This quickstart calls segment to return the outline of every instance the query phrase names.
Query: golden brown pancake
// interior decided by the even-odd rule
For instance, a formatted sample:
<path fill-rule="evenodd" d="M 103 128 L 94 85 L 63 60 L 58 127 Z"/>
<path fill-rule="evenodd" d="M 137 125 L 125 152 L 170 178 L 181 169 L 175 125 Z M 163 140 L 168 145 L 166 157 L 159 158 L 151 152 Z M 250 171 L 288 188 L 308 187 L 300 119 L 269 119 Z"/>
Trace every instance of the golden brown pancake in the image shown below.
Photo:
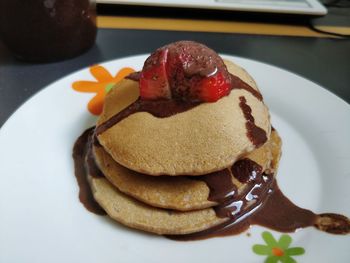
<path fill-rule="evenodd" d="M 233 89 L 230 94 L 214 103 L 203 103 L 187 111 L 164 118 L 158 118 L 146 112 L 137 112 L 124 119 L 98 136 L 99 142 L 116 162 L 132 170 L 149 175 L 170 175 L 174 176 L 189 175 L 201 175 L 220 170 L 230 166 L 237 160 L 256 148 L 247 136 L 246 120 L 239 105 L 241 96 L 244 96 L 248 104 L 252 110 L 252 114 L 255 120 L 255 124 L 266 132 L 268 139 L 270 135 L 270 119 L 268 110 L 264 103 L 245 90 L 241 89 Z M 124 80 L 115 86 L 106 97 L 104 110 L 97 124 L 101 124 L 132 103 L 139 97 L 138 83 L 130 80 Z M 226 62 L 229 71 L 256 89 L 258 89 L 254 81 L 247 72 L 231 62 Z"/>
<path fill-rule="evenodd" d="M 105 176 L 107 180 L 124 193 L 150 205 L 158 207 L 185 211 L 188 210 L 193 210 L 206 208 L 214 205 L 215 202 L 208 201 L 209 189 L 206 184 L 202 181 L 190 179 L 184 176 L 173 177 L 167 176 L 160 176 L 156 177 L 143 174 L 133 171 L 122 166 L 113 160 L 105 150 L 101 147 L 94 147 L 94 153 L 97 164 Z"/>
<path fill-rule="evenodd" d="M 222 218 L 217 217 L 214 210 L 210 208 L 200 210 L 185 212 L 179 212 L 163 209 L 153 207 L 139 201 L 122 193 L 105 179 L 90 177 L 90 184 L 95 199 L 107 213 L 111 218 L 129 227 L 157 234 L 184 234 L 196 232 L 203 230 L 221 223 L 227 220 Z"/>
<path fill-rule="evenodd" d="M 164 176 L 155 177 L 139 173 L 126 168 L 114 161 L 102 147 L 94 146 L 94 154 L 96 162 L 108 181 L 122 192 L 152 206 L 183 211 L 202 209 L 216 205 L 216 203 L 208 200 L 210 190 L 206 184 L 200 180 L 194 180 L 187 177 L 181 176 L 176 177 Z M 256 162 L 262 167 L 264 171 L 268 170 L 269 173 L 273 173 L 275 165 L 273 160 L 278 160 L 281 147 L 281 141 L 276 131 L 271 132 L 270 140 L 261 147 L 248 154 L 243 158 L 248 158 Z M 233 176 L 232 178 L 234 184 L 244 188 Z"/>

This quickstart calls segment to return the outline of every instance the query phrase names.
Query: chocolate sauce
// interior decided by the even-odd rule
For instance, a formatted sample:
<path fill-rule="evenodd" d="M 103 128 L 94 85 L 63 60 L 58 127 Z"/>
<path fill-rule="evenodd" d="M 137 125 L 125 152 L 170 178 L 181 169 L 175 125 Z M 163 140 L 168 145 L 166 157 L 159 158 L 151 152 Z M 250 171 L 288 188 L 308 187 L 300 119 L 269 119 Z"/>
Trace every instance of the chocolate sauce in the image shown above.
<path fill-rule="evenodd" d="M 255 121 L 253 115 L 252 116 L 252 111 L 245 98 L 245 97 L 241 96 L 240 98 L 239 96 L 240 101 L 239 105 L 243 113 L 246 120 L 247 137 L 248 137 L 253 144 L 257 147 L 258 147 L 264 144 L 267 140 L 266 132 L 261 128 L 255 125 Z"/>
<path fill-rule="evenodd" d="M 350 222 L 348 218 L 344 216 L 336 214 L 322 214 L 318 215 L 309 210 L 301 208 L 295 205 L 285 196 L 283 194 L 279 188 L 276 181 L 274 180 L 271 185 L 268 195 L 265 201 L 255 207 L 239 218 L 231 218 L 227 221 L 219 225 L 203 231 L 191 234 L 183 235 L 168 235 L 167 237 L 171 239 L 183 241 L 206 239 L 211 237 L 228 236 L 239 234 L 246 230 L 252 225 L 259 225 L 281 232 L 294 232 L 299 229 L 313 226 L 322 231 L 334 234 L 350 234 Z"/>
<path fill-rule="evenodd" d="M 233 174 L 240 182 L 248 184 L 243 192 L 238 195 L 236 186 L 234 186 L 230 177 L 225 175 L 221 178 L 217 174 L 213 173 L 199 177 L 206 182 L 211 192 L 215 192 L 215 201 L 220 201 L 218 206 L 213 207 L 217 216 L 223 218 L 227 217 L 228 221 L 206 230 L 192 234 L 184 235 L 171 235 L 166 237 L 177 240 L 192 240 L 203 239 L 218 236 L 225 236 L 238 234 L 246 230 L 252 225 L 259 225 L 282 232 L 293 232 L 298 229 L 313 226 L 322 231 L 337 234 L 346 234 L 350 233 L 350 222 L 348 218 L 344 216 L 336 214 L 322 214 L 318 215 L 309 210 L 301 208 L 293 204 L 281 191 L 272 175 L 264 174 L 260 165 L 249 159 L 245 158 L 235 163 L 231 168 Z M 227 198 L 225 193 L 234 193 Z M 223 194 L 220 197 L 221 190 Z"/>
<path fill-rule="evenodd" d="M 324 214 L 319 214 L 314 225 L 317 228 L 322 231 L 334 234 L 346 234 L 350 233 L 350 219 L 342 215 L 331 213 L 322 213 Z"/>
<path fill-rule="evenodd" d="M 232 178 L 231 174 L 228 169 L 226 169 L 219 171 L 204 175 L 199 177 L 198 179 L 204 181 L 210 189 L 210 193 L 208 199 L 210 201 L 212 201 L 220 203 L 225 201 L 228 197 L 232 196 L 237 192 L 237 188 L 233 183 L 231 178 Z M 192 179 L 192 176 L 188 178 Z"/>
<path fill-rule="evenodd" d="M 255 180 L 259 176 L 261 176 L 262 172 L 262 168 L 259 164 L 249 159 L 246 158 L 239 160 L 234 163 L 231 168 L 231 170 L 235 178 L 237 179 L 242 183 L 249 183 Z"/>
<path fill-rule="evenodd" d="M 143 100 L 139 98 L 139 99 L 112 117 L 108 120 L 97 127 L 95 133 L 99 135 L 119 122 L 130 115 L 139 112 L 147 112 L 157 117 L 162 118 L 171 116 L 176 114 L 182 112 L 186 111 L 200 104 L 199 102 L 189 102 L 174 100 L 155 100 L 157 101 L 149 100 Z"/>
<path fill-rule="evenodd" d="M 243 89 L 249 92 L 250 93 L 259 100 L 262 101 L 263 99 L 263 98 L 260 92 L 253 88 L 249 85 L 243 81 L 238 77 L 232 74 L 230 74 L 231 80 L 231 89 Z"/>
<path fill-rule="evenodd" d="M 240 218 L 254 209 L 260 205 L 265 200 L 267 195 L 271 189 L 270 188 L 271 184 L 273 180 L 273 175 L 262 174 L 256 178 L 257 180 L 248 184 L 242 193 L 231 196 L 226 200 L 218 205 L 214 207 L 217 216 L 223 218 L 228 216 L 231 220 L 236 221 Z"/>
<path fill-rule="evenodd" d="M 233 176 L 238 176 L 239 180 L 243 180 L 247 184 L 241 193 L 238 193 L 237 188 L 232 181 L 232 176 L 228 169 L 222 170 L 222 171 L 201 176 L 201 179 L 205 181 L 210 190 L 210 194 L 208 200 L 220 203 L 214 207 L 217 216 L 223 218 L 228 217 L 232 220 L 237 221 L 242 216 L 259 205 L 265 198 L 270 189 L 271 183 L 273 180 L 273 175 L 262 174 L 262 166 L 249 159 L 242 159 L 237 165 L 237 161 L 230 169 L 234 171 Z M 242 171 L 236 172 L 239 167 L 246 168 Z"/>
<path fill-rule="evenodd" d="M 211 177 L 209 181 L 207 177 L 204 181 L 205 181 L 210 189 L 210 191 L 219 192 L 223 185 L 230 185 L 232 194 L 227 197 L 223 195 L 219 197 L 214 201 L 221 200 L 218 205 L 213 207 L 214 210 L 217 216 L 221 218 L 229 218 L 226 222 L 203 231 L 192 234 L 184 235 L 172 235 L 166 236 L 172 239 L 179 240 L 191 240 L 202 239 L 216 236 L 237 234 L 242 232 L 248 228 L 252 224 L 247 220 L 263 206 L 265 202 L 271 194 L 274 188 L 274 175 L 265 174 L 261 172 L 262 169 L 260 165 L 248 159 L 244 159 L 239 166 L 249 167 L 253 168 L 249 172 L 243 171 L 244 177 L 240 174 L 238 175 L 245 180 L 246 185 L 240 193 L 237 192 L 237 188 L 232 182 L 231 175 L 223 178 L 224 180 L 217 176 L 213 176 L 214 173 L 205 176 Z M 231 168 L 231 170 L 236 170 L 235 163 Z M 255 180 L 251 180 L 253 175 Z M 248 172 L 249 176 L 245 176 Z"/>
<path fill-rule="evenodd" d="M 92 145 L 96 145 L 97 140 L 94 139 L 95 137 L 92 133 L 89 138 L 88 147 L 86 154 L 86 160 L 85 165 L 86 173 L 96 178 L 100 178 L 105 176 L 104 175 L 100 169 L 98 167 L 96 163 L 95 158 L 93 154 Z"/>
<path fill-rule="evenodd" d="M 276 182 L 275 181 L 273 188 L 272 193 L 262 208 L 259 210 L 248 219 L 246 220 L 250 220 L 250 224 L 257 224 L 263 226 L 282 232 L 293 232 L 299 228 L 303 228 L 314 225 L 317 216 L 309 210 L 301 208 L 293 204 L 287 197 L 283 195 Z"/>
<path fill-rule="evenodd" d="M 91 212 L 100 215 L 105 215 L 106 213 L 98 204 L 93 197 L 87 178 L 87 171 L 85 165 L 85 161 L 86 155 L 88 151 L 89 145 L 89 139 L 93 135 L 94 128 L 90 128 L 83 133 L 77 140 L 74 145 L 73 151 L 73 155 L 75 172 L 75 176 L 77 180 L 79 188 L 79 199 L 86 209 Z"/>
<path fill-rule="evenodd" d="M 195 179 L 204 181 L 210 189 L 210 193 L 208 199 L 209 201 L 213 201 L 219 203 L 214 208 L 217 216 L 223 218 L 228 217 L 232 220 L 237 221 L 242 216 L 259 205 L 265 198 L 270 189 L 271 184 L 273 180 L 273 175 L 262 174 L 262 166 L 249 159 L 244 159 L 235 163 L 231 168 L 232 171 L 236 171 L 233 175 L 238 176 L 240 180 L 244 181 L 247 185 L 244 190 L 239 193 L 236 185 L 233 184 L 232 177 L 230 169 L 226 169 L 201 176 Z M 243 170 L 238 172 L 236 170 L 241 167 L 245 168 Z"/>

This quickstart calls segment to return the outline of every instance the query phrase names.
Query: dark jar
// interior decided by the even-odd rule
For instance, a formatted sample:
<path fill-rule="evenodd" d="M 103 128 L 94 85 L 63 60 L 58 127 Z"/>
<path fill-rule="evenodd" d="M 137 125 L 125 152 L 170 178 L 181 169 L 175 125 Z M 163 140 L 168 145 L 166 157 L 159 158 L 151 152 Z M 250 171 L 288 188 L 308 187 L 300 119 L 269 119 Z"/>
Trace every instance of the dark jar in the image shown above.
<path fill-rule="evenodd" d="M 62 60 L 76 56 L 88 50 L 94 44 L 97 30 L 96 25 L 96 5 L 95 0 L 0 0 L 0 37 L 3 42 L 14 54 L 18 59 L 35 62 L 46 62 Z"/>

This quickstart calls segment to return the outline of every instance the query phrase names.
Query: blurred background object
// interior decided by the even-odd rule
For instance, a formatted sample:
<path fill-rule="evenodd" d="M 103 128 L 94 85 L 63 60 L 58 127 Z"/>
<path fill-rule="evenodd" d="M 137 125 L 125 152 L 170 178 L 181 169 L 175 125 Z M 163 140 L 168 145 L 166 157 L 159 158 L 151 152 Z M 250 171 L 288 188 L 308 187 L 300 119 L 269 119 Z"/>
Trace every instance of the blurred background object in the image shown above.
<path fill-rule="evenodd" d="M 87 50 L 94 44 L 97 30 L 96 25 L 96 4 L 94 0 L 0 0 L 0 34 L 3 42 L 12 52 L 18 59 L 27 61 L 38 62 L 45 62 L 62 60 L 76 56 Z"/>
<path fill-rule="evenodd" d="M 317 0 L 169 0 L 165 1 L 161 0 L 97 0 L 98 3 L 117 4 L 124 5 L 147 6 L 191 8 L 197 8 L 217 10 L 223 10 L 256 12 L 277 13 L 295 14 L 312 15 L 324 15 L 327 13 L 327 9 Z"/>

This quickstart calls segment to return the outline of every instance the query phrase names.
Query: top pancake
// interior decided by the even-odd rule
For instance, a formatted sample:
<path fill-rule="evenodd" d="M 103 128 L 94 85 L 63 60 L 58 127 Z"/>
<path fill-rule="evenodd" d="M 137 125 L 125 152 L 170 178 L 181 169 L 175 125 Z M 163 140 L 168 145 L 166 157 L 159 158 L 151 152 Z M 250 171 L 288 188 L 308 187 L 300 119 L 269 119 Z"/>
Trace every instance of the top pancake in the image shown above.
<path fill-rule="evenodd" d="M 256 125 L 264 130 L 269 138 L 270 134 L 270 121 L 268 109 L 263 102 L 259 100 L 246 90 L 240 89 L 233 89 L 230 94 L 213 103 L 203 103 L 187 111 L 164 118 L 158 118 L 146 112 L 140 112 L 132 114 L 98 136 L 99 142 L 116 162 L 132 170 L 150 175 L 200 175 L 223 169 L 231 165 L 242 156 L 252 151 L 256 148 L 247 136 L 246 121 L 239 104 L 239 98 L 243 95 L 251 109 Z M 101 124 L 135 101 L 139 96 L 138 82 L 130 80 L 122 80 L 107 94 L 103 112 L 98 121 L 97 125 Z M 225 61 L 229 72 L 235 75 L 255 89 L 257 89 L 255 82 L 246 71 L 231 62 Z"/>

